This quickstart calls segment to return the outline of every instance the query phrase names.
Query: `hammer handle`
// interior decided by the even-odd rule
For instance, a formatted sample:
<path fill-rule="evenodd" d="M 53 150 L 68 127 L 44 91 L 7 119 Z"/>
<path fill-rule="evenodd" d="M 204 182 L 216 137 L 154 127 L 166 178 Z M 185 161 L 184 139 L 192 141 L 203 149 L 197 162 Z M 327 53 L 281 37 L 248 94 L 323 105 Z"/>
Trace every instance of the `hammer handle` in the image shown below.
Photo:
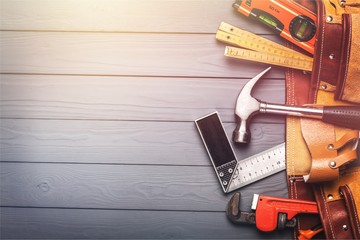
<path fill-rule="evenodd" d="M 356 129 L 360 130 L 360 107 L 356 106 L 324 106 L 323 109 L 323 115 L 322 120 L 325 122 L 349 128 Z"/>
<path fill-rule="evenodd" d="M 276 104 L 261 102 L 260 105 L 260 112 L 265 113 L 281 114 L 319 119 L 325 122 L 336 125 L 349 128 L 360 130 L 360 106 L 325 106 L 320 108 L 316 107 L 311 107 L 295 106 Z"/>

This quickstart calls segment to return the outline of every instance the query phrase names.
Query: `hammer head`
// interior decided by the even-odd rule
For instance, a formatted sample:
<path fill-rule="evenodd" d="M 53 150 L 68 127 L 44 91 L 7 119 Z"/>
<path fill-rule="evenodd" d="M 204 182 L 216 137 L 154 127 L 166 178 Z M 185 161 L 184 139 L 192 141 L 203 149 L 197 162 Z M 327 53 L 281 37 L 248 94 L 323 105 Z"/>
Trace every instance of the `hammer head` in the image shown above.
<path fill-rule="evenodd" d="M 235 113 L 237 120 L 237 126 L 233 133 L 233 141 L 237 143 L 249 143 L 251 136 L 249 127 L 250 121 L 252 116 L 259 112 L 260 108 L 260 103 L 258 100 L 251 96 L 251 92 L 254 86 L 259 79 L 267 72 L 272 68 L 270 67 L 265 70 L 247 82 L 241 90 L 236 103 Z"/>

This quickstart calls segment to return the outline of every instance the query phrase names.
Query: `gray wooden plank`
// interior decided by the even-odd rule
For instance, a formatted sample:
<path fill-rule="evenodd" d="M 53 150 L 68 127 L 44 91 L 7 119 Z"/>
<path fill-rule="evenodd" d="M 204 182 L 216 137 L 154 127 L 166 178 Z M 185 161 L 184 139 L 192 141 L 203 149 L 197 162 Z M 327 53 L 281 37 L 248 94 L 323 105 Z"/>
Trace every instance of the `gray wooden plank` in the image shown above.
<path fill-rule="evenodd" d="M 247 225 L 237 226 L 232 224 L 227 220 L 224 212 L 190 212 L 168 211 L 157 212 L 151 211 L 107 210 L 60 209 L 8 208 L 0 208 L 2 226 L 1 239 L 10 238 L 22 239 L 26 238 L 41 239 L 85 239 L 89 238 L 94 239 L 121 239 L 125 238 L 130 239 L 290 239 L 290 233 L 287 231 L 277 231 L 270 233 L 264 233 L 256 230 L 255 226 Z"/>
<path fill-rule="evenodd" d="M 91 163 L 122 164 L 156 164 L 179 165 L 199 165 L 206 166 L 211 164 L 194 123 L 190 122 L 171 122 L 113 121 L 74 121 L 54 120 L 2 119 L 0 125 L 0 161 L 15 162 Z M 255 123 L 251 126 L 252 140 L 248 147 L 233 146 L 239 160 L 243 159 L 283 142 L 285 137 L 285 128 L 283 124 L 267 124 Z M 235 127 L 235 123 L 224 123 L 225 127 L 230 138 Z"/>
<path fill-rule="evenodd" d="M 0 40 L 1 66 L 1 73 L 61 74 L 102 75 L 170 76 L 201 77 L 230 77 L 235 78 L 252 77 L 268 66 L 265 64 L 255 63 L 224 57 L 224 44 L 218 42 L 213 34 L 138 34 L 98 33 L 48 32 L 10 32 L 2 32 Z M 283 69 L 275 68 L 267 76 L 274 78 L 284 78 Z M 271 37 L 272 41 L 278 38 Z"/>
<path fill-rule="evenodd" d="M 271 33 L 268 29 L 259 24 L 250 24 L 247 19 L 233 10 L 232 6 L 233 0 L 188 0 L 184 1 L 180 0 L 139 0 L 135 1 L 131 0 L 78 0 L 75 2 L 71 0 L 54 1 L 48 0 L 2 0 L 0 11 L 0 29 L 5 30 L 68 31 L 84 31 L 139 32 L 182 32 L 205 33 L 214 33 L 217 29 L 220 22 L 225 21 L 235 24 L 258 33 Z"/>
<path fill-rule="evenodd" d="M 134 77 L 73 76 L 22 75 L 2 74 L 0 78 L 0 117 L 5 118 L 36 118 L 59 119 L 95 119 L 169 121 L 192 121 L 211 112 L 218 111 L 224 122 L 235 122 L 234 112 L 235 103 L 240 90 L 249 79 L 186 78 Z M 253 96 L 265 101 L 277 103 L 285 103 L 285 88 L 284 79 L 264 79 L 258 83 L 253 92 Z M 284 123 L 283 119 L 269 115 L 255 117 L 254 122 L 263 122 Z M 243 78 L 247 74 L 239 73 Z"/>
<path fill-rule="evenodd" d="M 0 40 L 1 72 L 10 74 L 0 75 L 0 129 L 0 201 L 1 205 L 0 238 L 229 238 L 288 238 L 289 234 L 261 234 L 252 227 L 235 227 L 225 219 L 224 208 L 231 195 L 223 193 L 192 121 L 216 109 L 223 118 L 229 137 L 234 127 L 234 103 L 240 89 L 247 79 L 264 69 L 265 65 L 227 59 L 223 55 L 224 46 L 213 38 L 220 21 L 224 20 L 261 34 L 270 34 L 269 30 L 259 24 L 251 24 L 231 8 L 232 0 L 152 0 L 119 0 L 80 0 L 76 2 L 66 0 L 57 2 L 46 0 L 2 0 L 0 11 L 0 27 L 3 31 Z M 252 144 L 246 148 L 235 148 L 238 156 L 245 157 L 284 141 L 284 120 L 268 116 L 254 119 Z M 253 193 L 287 197 L 286 176 L 283 172 L 242 189 L 242 205 L 244 210 L 249 210 Z M 284 103 L 283 69 L 275 68 L 255 90 L 254 96 L 273 102 Z M 282 41 L 274 36 L 268 36 L 271 40 Z M 20 73 L 31 75 L 14 75 Z"/>
<path fill-rule="evenodd" d="M 232 194 L 224 195 L 212 167 L 177 166 L 131 165 L 103 165 L 99 158 L 99 164 L 67 164 L 1 163 L 0 193 L 1 206 L 25 207 L 87 208 L 114 209 L 122 209 L 208 211 L 223 211 Z M 247 186 L 241 190 L 243 195 L 244 207 L 249 207 L 253 194 L 257 193 L 287 197 L 285 171 L 258 182 Z"/>

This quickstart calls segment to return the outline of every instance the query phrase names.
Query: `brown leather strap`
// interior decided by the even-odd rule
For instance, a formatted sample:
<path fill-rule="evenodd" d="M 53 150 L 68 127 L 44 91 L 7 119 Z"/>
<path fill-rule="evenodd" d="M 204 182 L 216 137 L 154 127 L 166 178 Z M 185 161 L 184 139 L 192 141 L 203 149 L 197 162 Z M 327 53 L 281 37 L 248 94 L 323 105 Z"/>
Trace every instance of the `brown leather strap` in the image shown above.
<path fill-rule="evenodd" d="M 286 155 L 288 180 L 289 198 L 294 199 L 299 199 L 311 201 L 315 201 L 311 186 L 305 183 L 304 182 L 302 175 L 307 173 L 309 171 L 311 163 L 310 156 L 306 147 L 306 144 L 302 138 L 299 118 L 293 117 L 287 117 L 286 128 Z M 290 105 L 303 105 L 307 103 L 307 94 L 309 93 L 310 75 L 294 69 L 287 69 L 286 74 L 286 102 Z M 297 216 L 297 225 L 293 232 L 293 238 L 296 239 L 299 232 L 299 230 L 307 230 L 321 223 L 319 216 L 313 215 L 304 214 Z"/>
<path fill-rule="evenodd" d="M 354 150 L 357 146 L 357 142 L 359 137 L 359 132 L 357 131 L 349 131 L 342 137 L 332 145 L 333 150 L 338 150 L 343 147 L 349 143 L 356 144 L 353 146 Z"/>
<path fill-rule="evenodd" d="M 343 20 L 343 47 L 340 58 L 341 66 L 339 72 L 337 88 L 335 98 L 359 104 L 360 102 L 360 86 L 358 76 L 359 78 L 360 70 L 359 66 L 360 62 L 359 58 L 360 50 L 360 45 L 359 41 L 360 33 L 360 14 L 342 14 Z"/>
<path fill-rule="evenodd" d="M 333 85 L 337 85 L 337 78 L 340 66 L 340 57 L 342 42 L 342 31 L 343 33 L 342 25 L 338 23 L 334 23 L 327 21 L 327 17 L 324 5 L 322 0 L 318 0 L 317 28 L 316 39 L 317 37 L 317 42 L 315 47 L 313 71 L 312 70 L 311 91 L 309 97 L 309 103 L 317 103 L 317 91 L 319 90 L 321 81 L 325 81 Z M 328 37 L 333 36 L 335 37 Z"/>
<path fill-rule="evenodd" d="M 313 187 L 315 195 L 316 201 L 318 204 L 318 208 L 324 230 L 327 239 L 354 239 L 354 236 L 351 230 L 350 231 L 351 224 L 345 203 L 343 200 L 327 201 L 327 196 L 325 195 L 323 187 L 317 184 L 314 184 Z"/>
<path fill-rule="evenodd" d="M 353 194 L 348 184 L 345 185 L 340 187 L 340 193 L 342 197 L 343 195 L 350 217 L 351 231 L 352 229 L 353 234 L 356 239 L 360 239 L 360 223 L 357 209 L 355 200 L 354 199 Z M 360 186 L 356 186 L 359 187 L 360 187 Z M 359 204 L 360 204 L 360 203 L 356 203 Z"/>
<path fill-rule="evenodd" d="M 315 201 L 315 198 L 310 184 L 305 183 L 302 176 L 292 176 L 288 178 L 288 182 L 290 198 L 293 199 L 298 199 L 310 201 Z M 293 230 L 293 239 L 297 239 L 299 231 L 302 230 L 306 230 L 310 229 L 315 226 L 321 224 L 320 215 L 306 214 L 300 214 L 296 216 L 297 221 L 297 225 Z M 324 233 L 321 233 L 316 236 L 321 238 L 319 239 L 324 239 Z"/>

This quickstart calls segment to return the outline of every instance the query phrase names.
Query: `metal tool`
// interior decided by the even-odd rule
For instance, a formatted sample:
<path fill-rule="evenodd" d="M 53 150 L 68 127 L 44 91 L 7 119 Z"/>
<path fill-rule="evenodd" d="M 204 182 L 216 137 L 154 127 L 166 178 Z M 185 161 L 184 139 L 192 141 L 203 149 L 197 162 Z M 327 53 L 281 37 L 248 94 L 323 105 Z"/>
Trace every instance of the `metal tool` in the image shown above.
<path fill-rule="evenodd" d="M 265 178 L 281 171 L 285 170 L 286 166 L 285 151 L 285 143 L 281 143 L 283 144 L 278 145 L 245 159 L 239 161 L 237 168 L 233 177 L 229 188 L 227 192 L 230 192 Z"/>
<path fill-rule="evenodd" d="M 256 113 L 268 113 L 300 117 L 304 117 L 318 119 L 324 122 L 341 126 L 360 130 L 360 106 L 307 106 L 303 107 L 269 103 L 263 102 L 251 96 L 251 92 L 254 86 L 263 75 L 271 69 L 271 66 L 246 83 L 242 89 L 237 99 L 235 111 L 235 114 L 237 118 L 237 126 L 233 133 L 233 140 L 238 143 L 248 143 L 251 137 L 249 127 L 251 119 Z"/>
<path fill-rule="evenodd" d="M 277 229 L 281 230 L 287 227 L 296 227 L 296 215 L 301 213 L 314 214 L 318 214 L 318 211 L 316 202 L 273 197 L 254 194 L 253 202 L 251 208 L 255 212 L 242 212 L 240 206 L 240 201 L 241 193 L 237 192 L 232 197 L 227 205 L 226 214 L 230 221 L 236 224 L 255 224 L 258 229 L 265 232 L 273 231 Z"/>
<path fill-rule="evenodd" d="M 279 172 L 285 169 L 285 143 L 278 145 L 240 161 L 238 161 L 230 142 L 227 137 L 223 124 L 217 112 L 214 112 L 196 120 L 195 123 L 205 146 L 217 176 L 224 192 L 226 193 L 230 192 L 257 181 Z"/>
<path fill-rule="evenodd" d="M 238 162 L 230 142 L 227 137 L 226 133 L 221 120 L 217 112 L 215 112 L 194 121 L 197 127 L 203 142 L 205 146 L 211 161 L 220 183 L 224 192 L 228 192 L 229 187 L 234 174 L 237 167 Z"/>

